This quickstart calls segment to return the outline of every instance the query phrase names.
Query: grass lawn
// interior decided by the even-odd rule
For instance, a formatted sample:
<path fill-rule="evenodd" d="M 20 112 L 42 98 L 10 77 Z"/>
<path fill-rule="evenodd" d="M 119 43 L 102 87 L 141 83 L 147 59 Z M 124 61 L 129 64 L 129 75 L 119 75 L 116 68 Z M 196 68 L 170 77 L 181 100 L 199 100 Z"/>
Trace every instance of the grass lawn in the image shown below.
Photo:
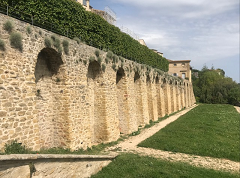
<path fill-rule="evenodd" d="M 170 124 L 151 137 L 142 142 L 138 146 L 151 148 L 175 152 L 178 152 L 203 156 L 207 156 L 219 158 L 224 158 L 235 161 L 240 161 L 240 116 L 234 107 L 230 105 L 210 104 L 202 104 L 187 113 L 174 122 Z"/>
<path fill-rule="evenodd" d="M 181 177 L 190 178 L 239 178 L 239 175 L 230 173 L 217 171 L 208 169 L 195 167 L 184 163 L 174 163 L 154 158 L 132 154 L 128 153 L 129 154 L 123 154 L 119 156 L 111 163 L 101 171 L 95 175 L 92 176 L 92 178 L 177 178 Z"/>

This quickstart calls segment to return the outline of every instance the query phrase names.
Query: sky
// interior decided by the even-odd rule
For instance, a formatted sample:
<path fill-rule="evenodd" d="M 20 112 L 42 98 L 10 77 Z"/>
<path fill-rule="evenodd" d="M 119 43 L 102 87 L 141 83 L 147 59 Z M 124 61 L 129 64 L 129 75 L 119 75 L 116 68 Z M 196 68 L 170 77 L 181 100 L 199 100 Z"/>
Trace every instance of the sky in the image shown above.
<path fill-rule="evenodd" d="M 136 34 L 140 39 L 144 39 L 145 42 L 150 49 L 155 49 L 163 53 L 165 58 L 173 60 L 191 60 L 191 67 L 200 71 L 205 64 L 209 68 L 220 68 L 225 71 L 225 75 L 240 83 L 240 74 L 239 70 L 240 66 L 239 57 L 239 0 L 100 0 L 90 0 L 90 5 L 95 9 L 104 10 L 106 6 L 110 7 L 116 14 L 117 18 L 116 26 L 127 28 Z"/>

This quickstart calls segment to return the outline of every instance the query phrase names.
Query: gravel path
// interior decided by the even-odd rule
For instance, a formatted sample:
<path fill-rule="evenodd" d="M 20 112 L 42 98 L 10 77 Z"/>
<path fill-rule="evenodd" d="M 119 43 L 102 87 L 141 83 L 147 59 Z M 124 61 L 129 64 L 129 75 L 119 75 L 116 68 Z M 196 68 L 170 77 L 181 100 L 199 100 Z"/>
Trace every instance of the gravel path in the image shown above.
<path fill-rule="evenodd" d="M 239 113 L 240 113 L 240 107 L 236 106 L 234 106 Z"/>
<path fill-rule="evenodd" d="M 107 151 L 120 152 L 130 152 L 137 153 L 141 155 L 150 156 L 174 162 L 179 161 L 177 162 L 182 162 L 197 166 L 213 169 L 231 172 L 238 172 L 239 174 L 240 168 L 240 163 L 224 159 L 222 159 L 192 155 L 181 153 L 176 153 L 149 148 L 137 147 L 138 144 L 144 140 L 150 137 L 160 130 L 186 113 L 198 105 L 195 105 L 182 111 L 162 121 L 150 128 L 143 130 L 139 135 L 131 137 L 128 139 L 112 147 L 107 148 L 106 152 Z M 240 113 L 240 108 L 236 108 Z"/>

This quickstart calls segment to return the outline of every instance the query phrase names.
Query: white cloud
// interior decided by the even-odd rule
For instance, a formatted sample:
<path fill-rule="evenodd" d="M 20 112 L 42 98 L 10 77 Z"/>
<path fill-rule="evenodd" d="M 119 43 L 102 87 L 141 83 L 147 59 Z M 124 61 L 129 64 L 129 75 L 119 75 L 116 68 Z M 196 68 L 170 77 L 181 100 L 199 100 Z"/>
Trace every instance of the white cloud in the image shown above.
<path fill-rule="evenodd" d="M 132 6 L 141 9 L 145 13 L 154 15 L 155 14 L 163 14 L 167 16 L 176 16 L 186 18 L 198 18 L 198 17 L 202 18 L 203 16 L 214 15 L 228 11 L 234 9 L 239 6 L 239 1 L 237 0 L 229 0 L 231 1 L 223 0 L 166 0 L 133 0 L 109 0 L 112 1 Z"/>
<path fill-rule="evenodd" d="M 211 61 L 224 61 L 224 59 L 229 60 L 239 55 L 239 0 L 173 0 L 150 0 L 146 1 L 140 0 L 107 0 L 112 2 L 112 4 L 120 4 L 125 7 L 125 11 L 118 12 L 117 16 L 120 16 L 118 23 L 128 28 L 136 33 L 145 40 L 149 48 L 157 49 L 161 52 L 163 52 L 165 57 L 174 60 L 192 60 L 191 64 L 196 67 L 201 68 L 204 63 L 211 63 Z M 233 70 L 224 65 L 221 66 L 225 66 L 225 70 Z M 236 73 L 235 79 L 240 77 Z"/>

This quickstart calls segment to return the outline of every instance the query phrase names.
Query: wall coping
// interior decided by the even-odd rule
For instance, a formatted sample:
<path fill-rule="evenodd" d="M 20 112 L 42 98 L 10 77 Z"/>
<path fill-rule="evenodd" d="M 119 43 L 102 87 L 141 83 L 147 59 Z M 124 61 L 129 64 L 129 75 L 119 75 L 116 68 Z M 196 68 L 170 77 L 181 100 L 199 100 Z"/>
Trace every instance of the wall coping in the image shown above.
<path fill-rule="evenodd" d="M 47 159 L 83 159 L 90 159 L 107 160 L 111 160 L 117 157 L 119 155 L 116 153 L 112 153 L 108 155 L 82 155 L 64 154 L 16 154 L 4 155 L 0 155 L 0 161 L 19 161 L 30 160 Z"/>

